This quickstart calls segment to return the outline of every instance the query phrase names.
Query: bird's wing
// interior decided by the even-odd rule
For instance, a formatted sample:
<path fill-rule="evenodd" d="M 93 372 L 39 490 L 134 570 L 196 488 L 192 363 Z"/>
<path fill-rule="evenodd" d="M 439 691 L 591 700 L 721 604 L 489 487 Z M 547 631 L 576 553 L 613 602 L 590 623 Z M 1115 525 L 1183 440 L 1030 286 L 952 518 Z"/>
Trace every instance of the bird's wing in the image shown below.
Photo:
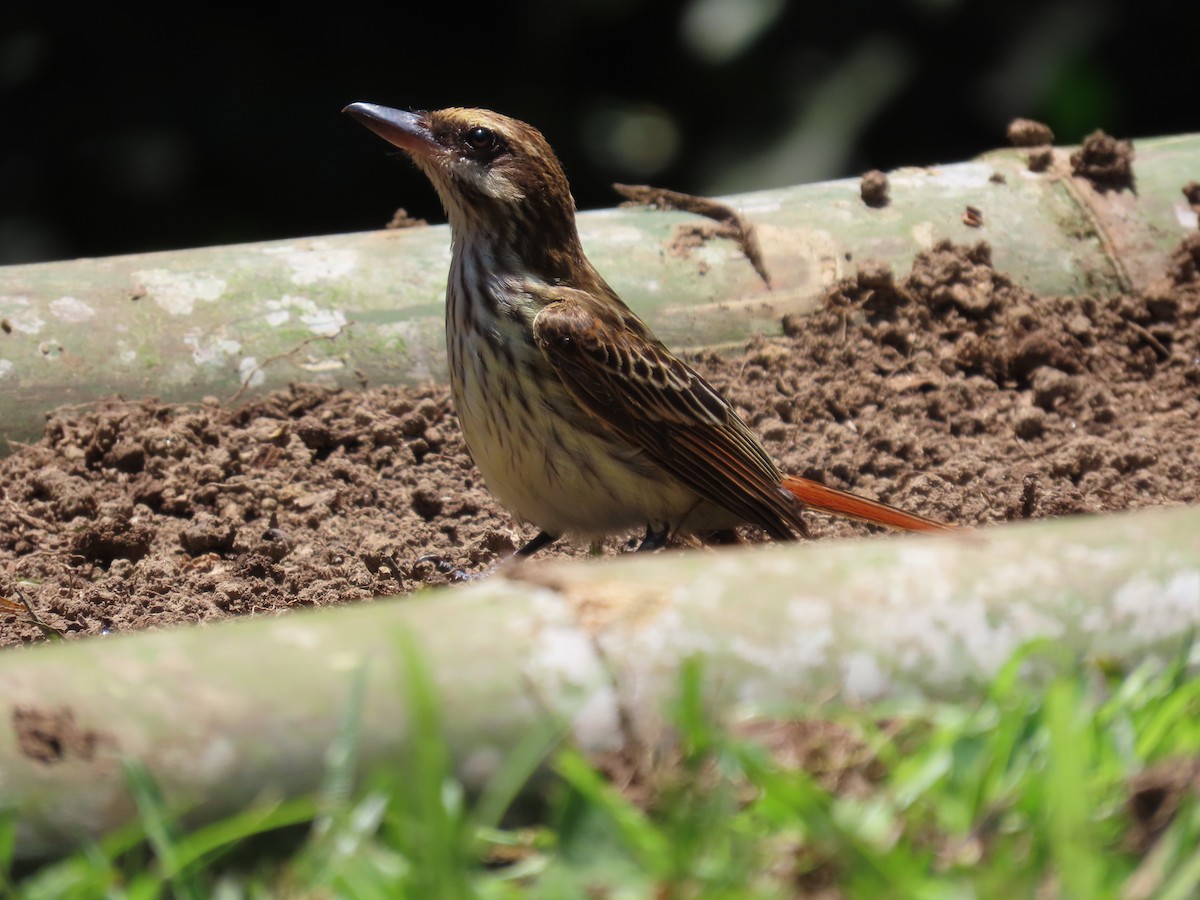
<path fill-rule="evenodd" d="M 558 287 L 533 322 L 534 337 L 545 358 L 575 400 L 606 429 L 642 451 L 658 465 L 710 501 L 780 537 L 790 536 L 789 528 L 802 528 L 797 509 L 780 489 L 780 473 L 755 436 L 716 390 L 658 341 L 636 315 L 621 304 L 602 304 L 585 292 Z"/>

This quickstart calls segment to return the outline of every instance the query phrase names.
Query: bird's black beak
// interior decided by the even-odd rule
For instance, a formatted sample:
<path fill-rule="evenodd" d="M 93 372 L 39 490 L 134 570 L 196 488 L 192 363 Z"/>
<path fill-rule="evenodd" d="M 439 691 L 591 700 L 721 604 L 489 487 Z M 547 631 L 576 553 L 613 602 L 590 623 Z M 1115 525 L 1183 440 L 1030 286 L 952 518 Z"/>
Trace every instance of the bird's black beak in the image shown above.
<path fill-rule="evenodd" d="M 436 145 L 428 126 L 426 113 L 404 111 L 364 102 L 354 102 L 342 109 L 388 142 L 408 152 L 428 156 Z"/>

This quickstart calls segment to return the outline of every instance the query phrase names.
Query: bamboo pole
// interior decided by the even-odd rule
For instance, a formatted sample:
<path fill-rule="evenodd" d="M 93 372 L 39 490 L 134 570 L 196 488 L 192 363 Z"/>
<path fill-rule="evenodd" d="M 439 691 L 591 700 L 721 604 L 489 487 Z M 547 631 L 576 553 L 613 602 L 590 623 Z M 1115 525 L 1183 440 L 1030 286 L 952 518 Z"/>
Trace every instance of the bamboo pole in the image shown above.
<path fill-rule="evenodd" d="M 1131 668 L 1152 657 L 1174 655 L 1200 624 L 1200 508 L 1174 508 L 1100 517 L 1079 517 L 947 535 L 641 555 L 586 563 L 527 563 L 465 588 L 431 591 L 422 597 L 30 648 L 0 654 L 6 728 L 0 729 L 0 807 L 19 813 L 16 852 L 22 859 L 56 853 L 110 830 L 134 815 L 118 766 L 127 755 L 145 762 L 170 803 L 191 807 L 193 824 L 234 812 L 263 792 L 289 796 L 314 791 L 355 679 L 366 673 L 360 760 L 364 769 L 396 764 L 411 737 L 399 636 L 410 635 L 428 661 L 457 771 L 468 787 L 478 788 L 529 730 L 547 721 L 564 721 L 587 752 L 658 746 L 667 736 L 662 712 L 677 690 L 680 665 L 691 656 L 704 656 L 706 705 L 717 719 L 811 709 L 819 704 L 971 698 L 1026 641 L 1048 638 L 1062 653 Z"/>
<path fill-rule="evenodd" d="M 0 268 L 0 445 L 37 438 L 48 409 L 116 394 L 176 401 L 234 397 L 243 383 L 260 392 L 301 380 L 343 385 L 410 382 L 445 378 L 442 299 L 449 254 L 448 230 L 435 227 L 320 237 Z M 677 229 L 705 221 L 687 213 L 625 208 L 583 214 L 579 220 L 586 249 L 613 286 L 671 347 L 737 346 L 754 333 L 777 333 L 783 314 L 808 310 L 823 288 L 869 257 L 906 271 L 913 254 L 941 239 L 993 242 L 995 264 L 1036 292 L 1106 294 L 1138 286 L 1162 271 L 1165 258 L 1197 219 L 1179 189 L 1200 170 L 1200 134 L 1139 141 L 1136 146 L 1137 191 L 1099 193 L 1069 175 L 1068 148 L 1056 150 L 1049 170 L 1036 175 L 1027 169 L 1024 151 L 998 151 L 966 163 L 893 172 L 890 205 L 876 210 L 863 204 L 856 179 L 740 195 L 726 201 L 755 227 L 771 283 L 770 290 L 732 240 L 709 240 L 686 255 L 671 242 Z M 963 219 L 968 204 L 983 213 L 981 227 L 970 227 Z"/>

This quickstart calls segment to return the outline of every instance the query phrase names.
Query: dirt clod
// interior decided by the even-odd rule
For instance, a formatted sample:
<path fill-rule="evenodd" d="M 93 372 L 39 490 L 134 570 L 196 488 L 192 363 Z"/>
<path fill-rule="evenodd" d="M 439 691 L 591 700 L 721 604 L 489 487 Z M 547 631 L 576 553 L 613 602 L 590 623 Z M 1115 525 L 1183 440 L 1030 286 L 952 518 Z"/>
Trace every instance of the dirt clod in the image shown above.
<path fill-rule="evenodd" d="M 1070 161 L 1073 174 L 1089 181 L 1098 191 L 1134 189 L 1135 183 L 1132 165 L 1134 154 L 1132 143 L 1126 140 L 1117 140 L 1098 129 L 1086 138 L 1079 149 L 1071 154 Z"/>
<path fill-rule="evenodd" d="M 154 536 L 153 529 L 146 524 L 132 521 L 127 518 L 104 516 L 94 523 L 75 533 L 70 542 L 71 552 L 87 561 L 105 566 L 120 558 L 136 563 L 147 554 Z"/>
<path fill-rule="evenodd" d="M 23 755 L 38 762 L 49 765 L 69 760 L 86 761 L 92 760 L 101 746 L 112 743 L 112 737 L 99 732 L 83 728 L 76 722 L 74 713 L 70 708 L 45 709 L 18 706 L 13 710 L 12 723 L 18 746 Z"/>
<path fill-rule="evenodd" d="M 860 181 L 860 194 L 864 203 L 870 208 L 883 208 L 889 203 L 889 193 L 890 187 L 888 179 L 885 173 L 879 170 L 872 170 L 863 174 Z"/>
<path fill-rule="evenodd" d="M 416 217 L 411 216 L 404 208 L 398 208 L 389 221 L 384 227 L 389 230 L 394 230 L 427 227 L 426 220 Z"/>
<path fill-rule="evenodd" d="M 1028 169 L 1032 172 L 1038 173 L 1046 171 L 1053 162 L 1053 150 L 1047 147 L 1034 150 L 1028 155 L 1027 162 Z"/>
<path fill-rule="evenodd" d="M 1023 118 L 1018 118 L 1011 121 L 1007 128 L 1007 138 L 1013 147 L 1035 147 L 1053 144 L 1055 136 L 1049 126 L 1034 120 Z"/>
<path fill-rule="evenodd" d="M 1190 181 L 1183 186 L 1182 191 L 1189 204 L 1195 211 L 1200 212 L 1200 182 L 1194 181 Z"/>

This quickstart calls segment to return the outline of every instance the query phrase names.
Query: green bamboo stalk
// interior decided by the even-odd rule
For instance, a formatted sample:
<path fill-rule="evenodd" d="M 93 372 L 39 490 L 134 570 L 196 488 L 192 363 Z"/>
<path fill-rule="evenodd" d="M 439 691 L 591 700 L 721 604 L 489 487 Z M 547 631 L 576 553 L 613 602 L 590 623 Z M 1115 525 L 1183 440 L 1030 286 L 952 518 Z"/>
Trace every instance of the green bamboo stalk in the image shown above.
<path fill-rule="evenodd" d="M 352 386 L 362 383 L 408 383 L 445 377 L 442 298 L 450 244 L 445 226 L 322 237 L 0 268 L 0 445 L 37 438 L 48 409 L 113 395 L 156 396 L 171 402 L 235 397 L 244 382 L 257 393 L 300 380 Z M 614 287 L 669 345 L 677 349 L 739 345 L 754 333 L 778 333 L 783 314 L 809 310 L 822 289 L 867 258 L 883 260 L 903 274 L 915 253 L 941 239 L 993 242 L 995 264 L 1038 293 L 1110 293 L 1140 285 L 1162 272 L 1167 255 L 1196 220 L 1179 189 L 1200 170 L 1200 134 L 1139 141 L 1136 147 L 1137 192 L 1098 193 L 1068 174 L 1069 148 L 1056 150 L 1052 166 L 1042 175 L 1027 171 L 1024 151 L 999 151 L 967 163 L 893 172 L 888 207 L 868 209 L 854 179 L 741 195 L 726 200 L 755 226 L 772 284 L 770 290 L 731 240 L 711 240 L 684 257 L 667 250 L 677 227 L 704 221 L 686 213 L 624 208 L 584 214 L 580 219 L 585 248 Z M 982 227 L 968 227 L 963 214 L 969 204 L 982 212 Z"/>
<path fill-rule="evenodd" d="M 192 824 L 230 814 L 263 792 L 289 796 L 315 791 L 356 678 L 365 681 L 360 758 L 365 769 L 397 764 L 411 738 L 400 636 L 410 636 L 428 662 L 458 775 L 471 789 L 480 787 L 529 729 L 561 720 L 586 752 L 658 746 L 669 737 L 662 712 L 677 690 L 680 665 L 695 654 L 705 657 L 705 703 L 717 719 L 895 700 L 972 699 L 1019 646 L 1047 638 L 1063 653 L 1129 668 L 1151 658 L 1173 656 L 1200 624 L 1200 508 L 1174 508 L 1100 517 L 1079 517 L 930 538 L 908 537 L 633 556 L 587 563 L 527 563 L 465 588 L 434 591 L 416 598 L 38 647 L 0 654 L 0 681 L 9 728 L 0 729 L 0 808 L 18 812 L 17 853 L 22 859 L 60 852 L 129 820 L 134 811 L 121 776 L 120 759 L 133 756 L 146 766 L 170 803 L 191 807 Z"/>

